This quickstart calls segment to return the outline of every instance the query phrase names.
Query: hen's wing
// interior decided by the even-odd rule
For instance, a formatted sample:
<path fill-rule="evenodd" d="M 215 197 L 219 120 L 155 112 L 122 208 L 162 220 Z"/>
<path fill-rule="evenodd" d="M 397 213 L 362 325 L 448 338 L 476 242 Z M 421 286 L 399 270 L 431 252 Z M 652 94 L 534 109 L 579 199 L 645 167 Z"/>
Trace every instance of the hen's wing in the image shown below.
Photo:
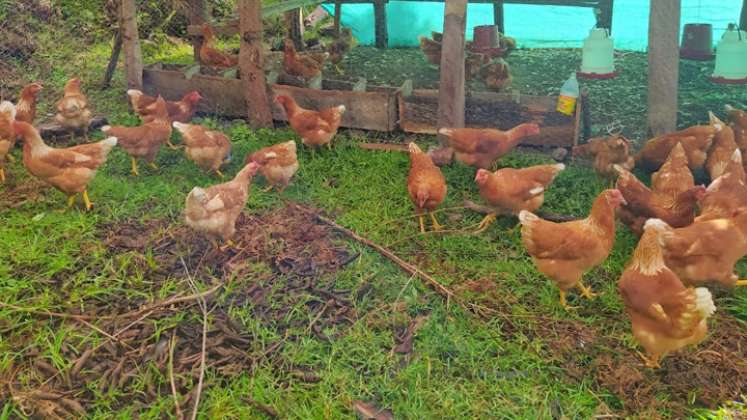
<path fill-rule="evenodd" d="M 584 221 L 561 223 L 555 223 L 541 219 L 533 221 L 529 226 L 525 224 L 522 230 L 522 238 L 525 245 L 530 254 L 537 258 L 546 259 L 572 260 L 578 258 L 579 254 L 598 247 L 598 238 L 583 225 Z"/>
<path fill-rule="evenodd" d="M 331 131 L 332 129 L 331 125 L 320 116 L 319 113 L 312 111 L 307 111 L 301 112 L 293 116 L 299 130 L 306 131 L 316 130 Z"/>

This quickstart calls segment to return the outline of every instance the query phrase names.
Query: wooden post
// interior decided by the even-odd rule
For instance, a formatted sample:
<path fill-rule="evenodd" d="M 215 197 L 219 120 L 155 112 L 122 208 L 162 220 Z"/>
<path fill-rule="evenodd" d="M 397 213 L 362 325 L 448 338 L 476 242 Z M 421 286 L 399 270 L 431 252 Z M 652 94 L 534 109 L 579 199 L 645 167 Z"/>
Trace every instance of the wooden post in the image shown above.
<path fill-rule="evenodd" d="M 336 0 L 335 2 L 334 15 L 334 28 L 335 38 L 339 38 L 340 34 L 341 24 L 341 10 L 342 4 L 340 0 Z"/>
<path fill-rule="evenodd" d="M 135 0 L 121 0 L 120 7 L 120 27 L 122 32 L 123 44 L 125 55 L 125 63 L 126 79 L 128 88 L 142 89 L 142 85 L 143 64 L 136 19 L 136 7 Z"/>
<path fill-rule="evenodd" d="M 261 0 L 238 0 L 238 8 L 240 20 L 239 27 L 240 38 L 239 71 L 248 111 L 249 124 L 255 128 L 273 126 L 272 117 L 267 92 L 263 67 L 262 38 Z"/>
<path fill-rule="evenodd" d="M 208 21 L 207 16 L 207 12 L 204 0 L 191 0 L 187 3 L 186 16 L 190 25 L 201 25 Z M 199 52 L 202 46 L 204 37 L 200 36 L 194 36 L 192 40 L 195 61 L 199 63 L 200 61 L 200 56 Z"/>
<path fill-rule="evenodd" d="M 388 44 L 387 19 L 386 18 L 386 0 L 374 0 L 375 29 L 376 48 L 386 48 Z"/>
<path fill-rule="evenodd" d="M 747 0 L 743 0 L 743 2 L 740 19 L 740 29 L 745 30 L 747 30 Z"/>
<path fill-rule="evenodd" d="M 599 4 L 599 9 L 597 13 L 597 28 L 607 28 L 611 35 L 611 30 L 613 11 L 614 4 L 613 0 L 602 0 Z"/>
<path fill-rule="evenodd" d="M 498 26 L 498 31 L 503 34 L 505 34 L 504 19 L 504 1 L 500 0 L 493 3 L 493 9 L 494 25 Z"/>
<path fill-rule="evenodd" d="M 445 3 L 445 11 L 440 73 L 438 116 L 438 127 L 463 127 L 465 116 L 465 85 L 464 66 L 465 54 L 464 50 L 465 42 L 465 29 L 467 0 L 450 0 Z M 440 135 L 439 139 L 442 144 L 446 144 L 446 138 Z"/>
<path fill-rule="evenodd" d="M 110 87 L 111 81 L 114 73 L 116 69 L 119 58 L 121 52 L 122 44 L 122 34 L 120 29 L 118 29 L 116 34 L 112 51 L 105 73 L 102 83 L 101 90 L 105 89 Z"/>
<path fill-rule="evenodd" d="M 295 45 L 296 50 L 300 51 L 304 50 L 305 46 L 303 39 L 303 18 L 302 9 L 298 8 L 285 12 L 285 17 L 286 25 L 288 28 L 288 35 Z"/>
<path fill-rule="evenodd" d="M 650 134 L 657 135 L 675 130 L 677 125 L 679 60 L 679 48 L 680 0 L 659 0 L 651 2 L 650 9 L 648 43 L 648 61 L 649 65 L 648 86 L 648 125 Z"/>

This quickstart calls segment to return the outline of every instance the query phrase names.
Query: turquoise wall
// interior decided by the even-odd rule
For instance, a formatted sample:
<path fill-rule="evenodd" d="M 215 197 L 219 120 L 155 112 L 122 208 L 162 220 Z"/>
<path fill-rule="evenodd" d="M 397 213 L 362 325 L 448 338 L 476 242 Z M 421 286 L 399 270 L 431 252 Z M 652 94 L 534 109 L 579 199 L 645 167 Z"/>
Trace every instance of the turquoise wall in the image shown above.
<path fill-rule="evenodd" d="M 596 24 L 592 9 L 587 8 L 506 4 L 505 9 L 506 34 L 516 38 L 520 47 L 579 47 L 591 28 Z M 417 3 L 401 1 L 390 1 L 387 5 L 389 47 L 417 46 L 419 35 L 428 35 L 432 31 L 443 31 L 443 3 Z M 649 0 L 616 0 L 613 14 L 613 35 L 616 49 L 645 50 L 647 43 Z M 729 22 L 738 22 L 742 0 L 682 0 L 682 14 L 681 23 L 711 23 L 714 28 L 714 44 L 718 40 Z M 374 41 L 374 29 L 373 6 L 369 4 L 347 4 L 342 6 L 342 24 L 352 28 L 354 36 L 364 45 L 372 45 Z M 473 26 L 493 23 L 492 4 L 470 4 L 467 13 L 467 38 L 471 39 Z M 334 12 L 334 5 L 323 5 L 330 13 Z"/>

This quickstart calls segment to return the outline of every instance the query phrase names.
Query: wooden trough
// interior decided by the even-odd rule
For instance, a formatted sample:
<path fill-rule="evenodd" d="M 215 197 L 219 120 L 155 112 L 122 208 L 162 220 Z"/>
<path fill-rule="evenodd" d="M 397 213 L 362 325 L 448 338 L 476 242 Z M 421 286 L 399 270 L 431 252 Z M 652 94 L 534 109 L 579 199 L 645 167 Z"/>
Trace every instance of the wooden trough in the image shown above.
<path fill-rule="evenodd" d="M 555 111 L 557 97 L 536 96 L 488 92 L 468 92 L 466 96 L 465 111 L 465 126 L 477 128 L 497 128 L 505 131 L 521 123 L 534 122 L 541 126 L 541 134 L 523 139 L 522 144 L 537 146 L 568 147 L 578 144 L 581 107 L 580 100 L 574 116 L 567 116 Z M 398 96 L 399 124 L 402 130 L 406 132 L 437 135 L 438 123 L 438 91 L 414 89 L 410 93 L 404 88 Z"/>
<path fill-rule="evenodd" d="M 397 89 L 386 87 L 366 87 L 364 91 L 353 91 L 356 84 L 340 81 L 322 80 L 322 90 L 273 83 L 269 88 L 274 95 L 286 94 L 293 97 L 303 108 L 316 109 L 341 105 L 345 105 L 346 110 L 341 123 L 342 127 L 389 132 L 397 129 Z M 198 112 L 241 118 L 247 115 L 247 106 L 243 93 L 242 80 L 201 74 L 195 74 L 188 80 L 183 72 L 184 66 L 159 64 L 144 68 L 143 73 L 143 91 L 151 95 L 160 94 L 169 100 L 178 100 L 187 93 L 194 90 L 198 91 L 204 99 L 198 104 Z M 283 122 L 286 118 L 285 113 L 278 105 L 273 103 L 272 110 L 273 119 Z"/>

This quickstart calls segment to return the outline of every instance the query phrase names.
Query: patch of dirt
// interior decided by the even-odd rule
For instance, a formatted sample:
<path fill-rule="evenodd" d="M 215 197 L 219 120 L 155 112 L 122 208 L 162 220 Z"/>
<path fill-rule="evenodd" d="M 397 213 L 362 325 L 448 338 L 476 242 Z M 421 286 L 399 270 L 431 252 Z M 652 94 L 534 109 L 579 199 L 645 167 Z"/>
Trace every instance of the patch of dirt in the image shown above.
<path fill-rule="evenodd" d="M 91 300 L 65 318 L 43 316 L 38 322 L 75 324 L 75 328 L 92 329 L 104 332 L 99 344 L 72 339 L 60 345 L 65 364 L 52 363 L 44 356 L 45 350 L 34 343 L 29 345 L 19 365 L 7 371 L 11 376 L 3 379 L 9 386 L 0 389 L 0 399 L 11 399 L 27 412 L 53 418 L 80 416 L 95 396 L 89 387 L 96 380 L 99 391 L 117 390 L 122 402 L 149 405 L 152 401 L 172 393 L 169 366 L 173 366 L 173 381 L 182 407 L 191 407 L 201 369 L 203 318 L 198 299 L 189 296 L 188 276 L 200 280 L 215 292 L 205 296 L 206 306 L 210 313 L 206 336 L 205 365 L 213 372 L 226 377 L 252 371 L 259 362 L 275 365 L 278 373 L 309 382 L 321 380 L 310 367 L 294 365 L 283 358 L 280 351 L 286 342 L 311 335 L 325 341 L 342 334 L 357 318 L 351 290 L 337 289 L 330 275 L 358 257 L 339 242 L 337 234 L 294 205 L 263 215 L 242 215 L 238 222 L 234 248 L 221 251 L 182 225 L 165 220 L 127 221 L 103 227 L 103 240 L 112 259 L 129 257 L 149 282 L 154 293 L 168 279 L 183 279 L 184 292 L 154 303 L 141 298 L 124 298 L 116 300 Z M 276 332 L 280 339 L 271 341 L 255 336 L 229 315 L 233 308 L 248 308 L 251 317 Z M 171 326 L 175 312 L 185 316 Z M 265 263 L 271 270 L 257 270 L 257 263 Z M 223 283 L 229 292 L 218 295 Z M 305 316 L 296 316 L 299 311 L 311 315 L 311 321 Z M 145 291 L 139 295 L 154 295 Z"/>
<path fill-rule="evenodd" d="M 545 344 L 548 357 L 552 357 L 571 379 L 579 382 L 591 372 L 596 385 L 610 392 L 621 402 L 623 413 L 639 415 L 646 413 L 652 415 L 664 409 L 674 414 L 674 418 L 683 418 L 695 407 L 715 408 L 728 401 L 738 400 L 747 389 L 747 335 L 744 331 L 744 326 L 730 316 L 721 316 L 713 322 L 707 339 L 698 346 L 686 348 L 663 359 L 661 369 L 653 370 L 645 367 L 642 361 L 634 351 L 624 346 L 620 338 L 607 336 L 599 328 L 574 321 L 537 323 L 535 331 Z M 668 400 L 661 399 L 661 395 L 670 395 Z"/>
<path fill-rule="evenodd" d="M 44 190 L 50 188 L 45 184 L 35 179 L 31 179 L 18 183 L 14 182 L 12 173 L 6 170 L 7 182 L 4 186 L 3 192 L 0 196 L 0 208 L 17 208 L 27 203 L 32 203 L 38 201 Z"/>

